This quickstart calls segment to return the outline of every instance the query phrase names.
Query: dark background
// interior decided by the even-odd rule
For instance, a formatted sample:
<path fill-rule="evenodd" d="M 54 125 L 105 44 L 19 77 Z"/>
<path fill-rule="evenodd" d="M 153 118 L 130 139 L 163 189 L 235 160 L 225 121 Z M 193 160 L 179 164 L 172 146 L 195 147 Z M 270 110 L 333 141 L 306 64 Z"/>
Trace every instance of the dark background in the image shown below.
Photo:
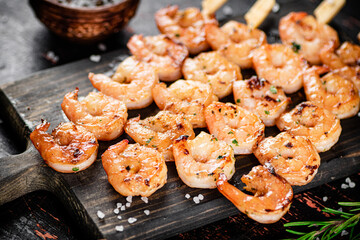
<path fill-rule="evenodd" d="M 101 43 L 106 46 L 106 51 L 100 50 L 98 44 L 88 45 L 79 45 L 67 42 L 52 34 L 36 19 L 27 2 L 23 0 L 0 0 L 0 85 L 19 80 L 37 71 L 61 65 L 85 58 L 89 58 L 93 54 L 101 54 L 126 47 L 126 42 L 133 33 L 142 33 L 146 35 L 154 35 L 158 33 L 153 16 L 156 10 L 167 5 L 177 3 L 182 7 L 195 6 L 199 7 L 201 1 L 178 0 L 166 1 L 142 0 L 136 15 L 124 30 Z M 332 182 L 329 178 L 329 183 L 297 195 L 289 211 L 282 220 L 275 224 L 267 225 L 261 225 L 239 214 L 203 227 L 175 236 L 174 239 L 276 239 L 294 236 L 286 233 L 283 224 L 290 221 L 327 219 L 327 215 L 320 212 L 323 207 L 339 208 L 336 203 L 340 201 L 360 201 L 360 173 L 350 176 L 350 180 L 356 183 L 355 188 L 342 189 L 340 184 L 345 183 L 345 178 Z M 24 196 L 0 207 L 0 239 L 81 239 L 81 232 L 77 231 L 76 226 L 58 200 L 50 193 L 43 191 L 38 191 Z M 356 36 L 360 29 L 360 18 L 358 13 L 360 9 L 360 0 L 348 0 L 346 6 L 331 23 L 333 27 L 341 32 L 340 36 L 341 40 L 356 40 Z M 267 32 L 269 42 L 277 41 L 277 30 L 273 27 L 278 25 L 278 19 L 292 10 L 304 10 L 310 12 L 320 1 L 289 1 L 281 0 L 280 5 L 280 11 L 276 13 L 271 13 L 268 19 L 259 27 Z M 22 152 L 24 148 L 9 127 L 9 123 L 0 120 L 0 157 Z M 225 5 L 231 6 L 233 11 L 231 18 L 243 22 L 243 16 L 254 1 L 246 0 L 232 0 Z M 45 57 L 50 50 L 58 57 L 57 63 Z M 222 22 L 225 16 L 221 8 L 216 15 Z M 347 235 L 342 238 L 347 239 Z"/>

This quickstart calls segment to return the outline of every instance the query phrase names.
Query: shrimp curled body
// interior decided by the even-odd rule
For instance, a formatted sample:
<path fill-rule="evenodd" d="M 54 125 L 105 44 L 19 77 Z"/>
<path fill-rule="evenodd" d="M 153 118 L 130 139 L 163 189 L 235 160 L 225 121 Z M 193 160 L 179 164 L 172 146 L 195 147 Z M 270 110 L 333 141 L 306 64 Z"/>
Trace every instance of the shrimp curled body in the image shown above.
<path fill-rule="evenodd" d="M 221 172 L 223 172 L 229 180 L 233 175 L 235 171 L 235 160 L 232 148 L 224 142 L 202 131 L 195 139 L 189 141 L 187 136 L 182 136 L 174 141 L 173 152 L 178 173 L 183 182 L 190 187 L 197 188 L 216 188 L 216 183 L 217 175 Z"/>
<path fill-rule="evenodd" d="M 182 76 L 181 69 L 183 63 L 186 58 L 189 54 L 187 49 L 184 45 L 175 42 L 165 35 L 151 36 L 144 37 L 141 35 L 133 35 L 130 39 L 127 45 L 132 54 L 140 60 L 148 63 L 156 69 L 159 74 L 159 79 L 163 81 L 173 81 L 178 79 Z"/>
<path fill-rule="evenodd" d="M 268 169 L 263 166 L 256 166 L 246 175 L 242 176 L 241 180 L 246 184 L 245 190 L 253 193 L 253 196 L 244 193 L 235 187 L 228 183 L 225 175 L 221 173 L 217 183 L 217 189 L 242 212 L 255 221 L 266 224 L 277 222 L 289 209 L 293 198 L 293 191 L 291 185 L 283 179 L 270 173 Z"/>
<path fill-rule="evenodd" d="M 94 87 L 104 94 L 124 102 L 128 109 L 137 109 L 144 108 L 150 105 L 153 100 L 151 92 L 152 89 L 158 81 L 158 75 L 154 68 L 147 64 L 136 60 L 135 57 L 127 57 L 118 67 L 113 77 L 111 78 L 103 74 L 97 74 L 89 73 L 89 79 Z"/>
<path fill-rule="evenodd" d="M 140 120 L 140 117 L 134 118 L 127 121 L 125 128 L 126 133 L 139 144 L 155 148 L 164 155 L 166 161 L 173 161 L 172 146 L 174 140 L 182 135 L 188 135 L 189 139 L 193 139 L 195 136 L 191 123 L 185 119 L 180 115 L 174 114 L 168 111 L 160 111 L 157 115 L 149 117 L 143 120 Z"/>
<path fill-rule="evenodd" d="M 338 140 L 340 136 L 342 128 L 341 129 L 340 121 L 333 113 L 310 102 L 303 102 L 298 105 L 291 111 L 282 115 L 276 122 L 277 127 L 282 131 L 286 131 L 296 136 L 304 136 L 310 139 L 315 146 L 318 152 L 324 152 L 330 149 Z"/>
<path fill-rule="evenodd" d="M 155 149 L 137 144 L 128 144 L 128 140 L 124 140 L 109 147 L 102 155 L 102 163 L 105 171 L 108 177 L 109 182 L 117 192 L 124 196 L 136 196 L 140 195 L 145 197 L 149 196 L 162 187 L 166 183 L 167 177 L 167 168 L 163 156 Z"/>
<path fill-rule="evenodd" d="M 97 139 L 107 141 L 112 140 L 118 137 L 122 134 L 124 125 L 128 117 L 126 105 L 122 102 L 111 97 L 106 96 L 100 92 L 97 93 L 93 92 L 89 93 L 82 101 L 78 101 L 78 88 L 76 90 L 65 95 L 61 106 L 65 114 L 69 119 L 71 121 L 86 128 L 90 132 L 94 133 Z"/>
<path fill-rule="evenodd" d="M 308 138 L 301 136 L 294 136 L 286 132 L 283 132 L 274 137 L 268 137 L 266 138 L 258 144 L 258 148 L 254 152 L 254 154 L 260 163 L 271 168 L 280 176 L 286 180 L 292 185 L 304 185 L 310 182 L 316 174 L 320 165 L 320 157 L 315 147 Z"/>
<path fill-rule="evenodd" d="M 234 82 L 233 91 L 235 102 L 238 105 L 259 116 L 266 126 L 275 126 L 275 121 L 286 109 L 288 105 L 289 101 L 281 87 L 277 87 L 270 84 L 267 80 L 263 79 L 253 76 L 253 77 L 244 81 L 238 81 Z"/>
<path fill-rule="evenodd" d="M 44 160 L 50 167 L 59 172 L 66 173 L 71 173 L 84 170 L 90 166 L 96 159 L 99 145 L 93 133 L 86 130 L 86 129 L 71 122 L 62 123 L 53 130 L 51 135 L 46 132 L 51 124 L 45 121 L 36 127 L 34 131 L 30 134 L 30 138 L 36 149 L 37 149 Z"/>
<path fill-rule="evenodd" d="M 230 103 L 214 102 L 205 109 L 205 116 L 208 127 L 211 134 L 230 145 L 234 150 L 234 154 L 251 154 L 256 143 L 264 137 L 265 126 L 259 118 L 259 117 L 243 108 Z"/>
<path fill-rule="evenodd" d="M 235 64 L 229 61 L 217 52 L 207 52 L 200 54 L 193 59 L 189 58 L 186 59 L 183 66 L 183 72 L 185 79 L 189 79 L 209 84 L 212 87 L 214 94 L 220 98 L 222 98 L 228 95 L 232 92 L 233 82 L 237 80 L 241 80 L 242 76 L 239 67 Z"/>

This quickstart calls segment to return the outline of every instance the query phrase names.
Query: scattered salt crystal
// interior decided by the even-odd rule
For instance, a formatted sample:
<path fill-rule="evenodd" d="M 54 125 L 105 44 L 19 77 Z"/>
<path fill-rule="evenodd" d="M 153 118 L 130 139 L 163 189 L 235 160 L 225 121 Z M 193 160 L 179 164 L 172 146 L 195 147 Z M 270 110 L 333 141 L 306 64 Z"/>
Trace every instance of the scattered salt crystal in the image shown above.
<path fill-rule="evenodd" d="M 55 54 L 53 51 L 49 51 L 45 54 L 44 58 L 45 56 L 45 59 L 53 63 L 54 64 L 58 62 L 59 61 L 59 57 L 56 55 Z"/>
<path fill-rule="evenodd" d="M 343 210 L 341 206 L 337 211 L 341 211 L 342 213 Z"/>
<path fill-rule="evenodd" d="M 148 203 L 148 198 L 146 197 L 141 197 L 141 200 L 146 203 Z"/>
<path fill-rule="evenodd" d="M 201 200 L 201 202 L 204 198 L 205 197 L 201 194 L 198 195 L 199 200 Z"/>
<path fill-rule="evenodd" d="M 197 205 L 200 201 L 198 197 L 194 197 L 193 200 Z"/>
<path fill-rule="evenodd" d="M 325 203 L 328 199 L 328 197 L 326 196 L 325 197 L 324 195 L 323 200 Z"/>
<path fill-rule="evenodd" d="M 137 219 L 135 218 L 130 217 L 128 220 L 129 223 L 131 224 L 137 221 Z"/>
<path fill-rule="evenodd" d="M 119 214 L 119 209 L 117 207 L 115 210 L 114 208 L 114 213 L 117 214 Z"/>
<path fill-rule="evenodd" d="M 187 195 L 186 193 L 185 198 L 189 199 L 191 197 L 188 193 Z"/>
<path fill-rule="evenodd" d="M 149 215 L 150 213 L 150 211 L 148 210 L 144 210 L 145 215 Z"/>
<path fill-rule="evenodd" d="M 124 204 L 120 209 L 121 211 L 125 211 L 126 208 Z"/>
<path fill-rule="evenodd" d="M 125 204 L 128 209 L 131 205 L 131 204 L 132 203 L 128 202 Z"/>
<path fill-rule="evenodd" d="M 350 188 L 354 188 L 356 184 L 354 183 L 356 182 L 350 182 L 349 185 Z"/>
<path fill-rule="evenodd" d="M 122 203 L 117 203 L 117 208 L 121 208 L 122 207 Z"/>
<path fill-rule="evenodd" d="M 233 15 L 233 11 L 231 7 L 227 5 L 226 4 L 223 8 L 223 11 L 224 15 L 229 16 Z"/>
<path fill-rule="evenodd" d="M 107 48 L 105 44 L 101 43 L 98 44 L 98 49 L 102 51 L 106 51 Z"/>
<path fill-rule="evenodd" d="M 116 217 L 119 219 L 120 221 L 122 218 L 120 215 Z"/>
<path fill-rule="evenodd" d="M 277 3 L 276 2 L 272 9 L 272 12 L 277 13 L 280 9 L 280 5 Z"/>
<path fill-rule="evenodd" d="M 320 240 L 319 236 L 318 238 L 317 236 L 316 240 Z"/>
<path fill-rule="evenodd" d="M 98 210 L 97 213 L 97 215 L 99 219 L 103 219 L 105 216 L 105 215 L 102 211 Z"/>
<path fill-rule="evenodd" d="M 360 111 L 358 114 L 358 117 L 360 117 Z"/>
<path fill-rule="evenodd" d="M 127 198 L 126 196 L 126 201 L 131 203 L 132 201 L 132 196 L 128 196 Z"/>
<path fill-rule="evenodd" d="M 115 230 L 119 232 L 122 232 L 124 229 L 125 228 L 121 225 L 117 225 L 119 226 L 115 226 Z"/>
<path fill-rule="evenodd" d="M 344 229 L 341 233 L 341 236 L 345 236 L 349 234 L 349 232 L 345 230 Z"/>
<path fill-rule="evenodd" d="M 91 55 L 90 57 L 90 61 L 95 62 L 100 62 L 101 58 L 101 56 L 99 55 Z"/>
<path fill-rule="evenodd" d="M 331 180 L 334 180 L 335 178 L 336 177 L 331 177 Z"/>
<path fill-rule="evenodd" d="M 351 181 L 351 180 L 348 176 L 345 180 L 346 183 L 350 183 Z"/>
<path fill-rule="evenodd" d="M 348 185 L 343 183 L 341 186 L 342 189 L 346 189 L 350 186 Z"/>

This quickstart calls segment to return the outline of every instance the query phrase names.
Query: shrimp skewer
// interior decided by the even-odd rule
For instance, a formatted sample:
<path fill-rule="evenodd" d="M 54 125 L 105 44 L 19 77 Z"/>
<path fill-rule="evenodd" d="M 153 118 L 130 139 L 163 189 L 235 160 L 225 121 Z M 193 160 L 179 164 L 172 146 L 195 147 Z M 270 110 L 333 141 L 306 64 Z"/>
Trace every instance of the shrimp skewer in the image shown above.
<path fill-rule="evenodd" d="M 147 64 L 139 61 L 134 57 L 127 57 L 118 67 L 113 77 L 110 78 L 103 74 L 97 74 L 89 73 L 89 79 L 94 87 L 95 88 L 105 94 L 121 101 L 125 102 L 127 109 L 137 109 L 144 108 L 150 105 L 153 100 L 151 92 L 156 83 L 158 83 L 158 75 L 154 68 Z"/>
<path fill-rule="evenodd" d="M 71 121 L 86 128 L 90 132 L 94 133 L 97 139 L 107 141 L 112 140 L 118 137 L 122 134 L 124 125 L 127 119 L 127 109 L 124 103 L 113 98 L 105 95 L 100 92 L 98 93 L 90 92 L 82 101 L 78 101 L 78 87 L 76 90 L 65 95 L 61 106 L 65 114 L 69 119 Z"/>
<path fill-rule="evenodd" d="M 237 80 L 241 80 L 242 76 L 240 70 L 238 66 L 230 62 L 225 58 L 221 56 L 218 52 L 208 52 L 204 53 L 201 53 L 193 59 L 189 58 L 186 59 L 183 66 L 183 72 L 185 79 L 189 79 L 209 84 L 212 87 L 214 94 L 220 98 L 222 98 L 228 95 L 232 92 L 233 82 Z"/>
<path fill-rule="evenodd" d="M 48 165 L 56 171 L 64 173 L 70 173 L 82 171 L 89 167 L 96 159 L 99 145 L 93 133 L 90 132 L 81 126 L 76 125 L 72 122 L 62 123 L 53 130 L 51 135 L 46 132 L 51 124 L 46 121 L 42 121 L 42 123 L 36 127 L 34 131 L 30 135 L 30 139 L 46 163 Z"/>
<path fill-rule="evenodd" d="M 228 199 L 242 212 L 255 221 L 266 224 L 277 222 L 289 209 L 293 198 L 293 191 L 291 185 L 283 179 L 270 173 L 268 169 L 263 166 L 256 166 L 246 175 L 242 176 L 241 180 L 246 184 L 245 190 L 253 193 L 253 196 L 244 193 L 235 187 L 228 183 L 225 175 L 221 173 L 217 182 L 217 189 Z"/>
<path fill-rule="evenodd" d="M 220 172 L 224 173 L 229 180 L 235 172 L 235 157 L 232 148 L 223 141 L 219 140 L 207 133 L 202 132 L 192 140 L 188 140 L 188 136 L 183 135 L 174 141 L 173 150 L 177 172 L 184 183 L 190 187 L 195 188 L 216 188 L 216 183 L 217 177 Z"/>
<path fill-rule="evenodd" d="M 304 56 L 306 60 L 313 64 L 320 64 L 320 54 L 319 50 L 330 42 L 334 42 L 336 48 L 339 44 L 339 39 L 336 31 L 328 25 L 319 23 L 314 17 L 304 12 L 292 12 L 280 19 L 279 26 L 279 31 L 280 37 L 283 43 L 292 46 L 296 52 L 298 52 Z"/>
<path fill-rule="evenodd" d="M 292 185 L 304 185 L 310 182 L 316 174 L 320 165 L 320 157 L 315 147 L 308 138 L 301 136 L 294 136 L 286 132 L 283 132 L 274 137 L 268 137 L 259 143 L 257 148 L 254 152 L 255 157 L 259 160 L 259 162 L 269 168 L 273 168 L 274 172 L 283 178 Z"/>
<path fill-rule="evenodd" d="M 205 117 L 210 133 L 221 140 L 223 140 L 233 148 L 235 154 L 251 154 L 256 143 L 264 137 L 265 126 L 259 118 L 259 117 L 243 108 L 230 103 L 215 102 L 206 107 L 205 112 Z"/>
<path fill-rule="evenodd" d="M 160 32 L 167 35 L 176 41 L 182 42 L 188 49 L 190 54 L 194 55 L 206 50 L 210 47 L 208 44 L 205 37 L 205 31 L 204 27 L 206 22 L 212 22 L 216 24 L 217 22 L 214 16 L 202 15 L 199 9 L 195 8 L 188 8 L 184 10 L 179 10 L 179 7 L 175 5 L 176 6 L 169 6 L 165 8 L 158 10 L 155 15 L 155 20 L 158 28 Z"/>
<path fill-rule="evenodd" d="M 167 176 L 167 168 L 163 156 L 155 149 L 137 144 L 128 144 L 128 140 L 124 140 L 109 147 L 102 155 L 102 163 L 108 178 L 109 183 L 113 186 L 115 190 L 124 196 L 136 196 L 140 195 L 145 197 L 149 196 L 166 184 Z"/>
<path fill-rule="evenodd" d="M 197 128 L 206 127 L 204 112 L 205 107 L 214 101 L 218 100 L 214 94 L 212 88 L 207 84 L 202 83 L 198 81 L 186 80 L 178 80 L 168 87 L 163 83 L 158 84 L 154 87 L 153 92 L 154 101 L 161 110 L 167 110 L 173 113 L 178 114 L 182 114 L 193 126 L 193 128 Z"/>
<path fill-rule="evenodd" d="M 206 24 L 205 27 L 206 38 L 212 49 L 219 51 L 221 55 L 222 55 L 230 61 L 238 65 L 242 68 L 250 68 L 253 66 L 252 59 L 252 50 L 266 43 L 266 34 L 262 31 L 258 29 L 250 29 L 244 24 L 234 21 L 229 21 L 220 28 L 215 24 Z"/>
<path fill-rule="evenodd" d="M 177 115 L 172 113 L 168 111 L 161 111 L 154 116 L 147 118 L 143 120 L 140 120 L 140 116 L 136 118 L 131 119 L 127 121 L 125 128 L 126 133 L 139 144 L 147 146 L 152 147 L 156 149 L 163 154 L 166 161 L 173 161 L 172 146 L 174 140 L 182 135 L 188 135 L 189 139 L 193 139 L 195 136 L 191 123 L 185 119 L 181 115 Z"/>
<path fill-rule="evenodd" d="M 277 118 L 276 124 L 280 131 L 286 131 L 290 133 L 295 136 L 304 136 L 310 139 L 315 146 L 318 152 L 324 152 L 330 149 L 338 140 L 340 136 L 342 128 L 341 129 L 340 121 L 334 114 L 327 110 L 323 108 L 317 106 L 311 102 L 303 102 L 298 105 L 291 111 L 282 115 L 278 120 Z"/>
<path fill-rule="evenodd" d="M 295 53 L 288 47 L 284 45 L 280 44 L 265 44 L 258 48 L 253 51 L 253 61 L 254 67 L 258 76 L 267 80 L 272 84 L 276 86 L 282 87 L 285 93 L 293 93 L 299 90 L 302 86 L 302 82 L 303 72 L 307 67 L 306 61 L 303 60 L 299 55 Z"/>
<path fill-rule="evenodd" d="M 325 76 L 321 77 L 318 75 L 328 72 L 328 68 L 322 67 L 317 67 L 313 66 L 313 67 L 305 72 L 304 77 L 304 88 L 307 100 L 313 102 L 318 106 L 322 107 L 328 110 L 334 114 L 340 119 L 348 118 L 356 115 L 359 111 L 359 106 L 360 100 L 358 91 L 353 82 L 345 79 L 339 75 L 333 72 L 329 72 Z"/>
<path fill-rule="evenodd" d="M 133 35 L 128 42 L 127 46 L 133 55 L 138 59 L 149 64 L 154 67 L 159 74 L 159 79 L 163 81 L 173 81 L 179 79 L 182 75 L 181 68 L 185 59 L 186 59 L 189 53 L 186 47 L 180 43 L 177 43 L 171 40 L 168 36 L 164 35 L 152 36 L 143 37 L 142 35 Z"/>
<path fill-rule="evenodd" d="M 235 102 L 238 106 L 242 107 L 251 112 L 255 113 L 264 122 L 265 126 L 275 126 L 275 121 L 286 109 L 289 103 L 289 100 L 282 89 L 271 84 L 266 80 L 254 76 L 244 81 L 238 81 L 234 82 L 233 91 Z"/>

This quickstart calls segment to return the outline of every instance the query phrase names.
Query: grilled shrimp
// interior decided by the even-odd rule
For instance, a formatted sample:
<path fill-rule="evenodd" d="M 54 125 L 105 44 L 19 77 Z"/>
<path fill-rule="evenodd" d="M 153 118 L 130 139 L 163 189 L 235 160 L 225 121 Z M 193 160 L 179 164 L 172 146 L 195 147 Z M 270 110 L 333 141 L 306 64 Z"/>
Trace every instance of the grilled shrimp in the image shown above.
<path fill-rule="evenodd" d="M 56 171 L 64 173 L 71 173 L 84 170 L 90 166 L 96 159 L 99 145 L 95 136 L 84 128 L 71 122 L 63 123 L 59 125 L 52 131 L 51 135 L 46 132 L 51 124 L 44 120 L 43 120 L 41 124 L 36 127 L 34 131 L 30 134 L 30 138 L 33 144 L 40 154 L 46 163 L 48 165 Z"/>
<path fill-rule="evenodd" d="M 112 79 L 103 74 L 97 74 L 89 73 L 89 78 L 93 86 L 98 90 L 107 95 L 124 102 L 128 109 L 137 109 L 144 108 L 150 105 L 153 100 L 151 92 L 152 89 L 158 81 L 158 75 L 154 68 L 147 64 L 139 61 L 134 57 L 127 57 L 118 67 Z"/>
<path fill-rule="evenodd" d="M 340 121 L 334 114 L 329 111 L 310 102 L 303 102 L 298 105 L 291 111 L 282 115 L 276 122 L 277 127 L 282 131 L 286 131 L 290 133 L 295 136 L 304 136 L 311 140 L 318 152 L 323 152 L 329 150 L 338 140 L 340 136 L 342 128 L 341 129 Z"/>
<path fill-rule="evenodd" d="M 294 136 L 286 132 L 283 132 L 274 137 L 268 137 L 259 143 L 257 148 L 254 152 L 254 154 L 261 164 L 273 169 L 277 174 L 286 180 L 292 185 L 304 185 L 310 182 L 316 174 L 320 165 L 320 157 L 315 147 L 308 138 L 301 136 Z"/>
<path fill-rule="evenodd" d="M 233 82 L 237 80 L 241 80 L 242 76 L 239 67 L 235 64 L 230 62 L 222 56 L 217 52 L 208 52 L 200 54 L 193 59 L 189 58 L 186 59 L 183 66 L 183 72 L 185 79 L 189 79 L 209 84 L 212 87 L 214 94 L 220 98 L 222 98 L 228 95 L 232 92 Z"/>
<path fill-rule="evenodd" d="M 174 141 L 173 152 L 176 166 L 179 176 L 186 185 L 193 188 L 216 188 L 216 181 L 219 173 L 223 173 L 229 179 L 232 177 L 235 171 L 235 160 L 232 148 L 223 141 L 219 140 L 207 133 L 202 132 L 192 140 L 188 140 L 188 136 L 182 136 Z"/>
<path fill-rule="evenodd" d="M 204 112 L 205 107 L 214 101 L 218 100 L 214 94 L 212 88 L 207 84 L 202 83 L 198 81 L 186 80 L 178 80 L 168 87 L 163 83 L 158 84 L 154 87 L 153 92 L 154 101 L 161 110 L 167 110 L 173 113 L 178 114 L 182 114 L 193 126 L 193 128 L 199 128 L 206 127 Z"/>
<path fill-rule="evenodd" d="M 286 96 L 281 88 L 270 84 L 267 80 L 263 79 L 254 76 L 244 81 L 238 81 L 234 82 L 233 91 L 234 98 L 236 104 L 259 116 L 266 126 L 275 126 L 275 120 L 285 111 L 288 104 L 289 100 Z"/>
<path fill-rule="evenodd" d="M 97 139 L 107 141 L 112 140 L 118 137 L 122 134 L 124 125 L 128 117 L 126 105 L 122 102 L 111 97 L 106 96 L 100 92 L 90 92 L 82 101 L 78 101 L 78 87 L 76 90 L 65 95 L 61 106 L 65 114 L 69 119 L 71 121 L 86 128 L 90 132 L 94 133 Z"/>
<path fill-rule="evenodd" d="M 159 79 L 163 81 L 173 81 L 178 79 L 182 76 L 181 69 L 184 61 L 187 57 L 189 53 L 187 49 L 183 44 L 172 41 L 169 37 L 165 35 L 151 36 L 144 37 L 141 35 L 133 35 L 127 44 L 127 46 L 132 54 L 138 59 L 148 63 L 156 69 L 159 75 Z"/>
<path fill-rule="evenodd" d="M 330 72 L 325 75 L 326 76 L 320 77 L 319 74 L 327 73 L 328 69 L 324 67 L 318 67 L 314 66 L 306 71 L 304 75 L 304 88 L 307 100 L 313 102 L 318 106 L 322 107 L 328 110 L 336 115 L 340 119 L 348 118 L 356 115 L 359 111 L 359 106 L 360 100 L 358 91 L 353 82 L 345 79 L 336 73 Z"/>
<path fill-rule="evenodd" d="M 268 169 L 263 166 L 255 166 L 247 175 L 243 175 L 241 179 L 246 185 L 245 190 L 253 193 L 255 195 L 249 195 L 244 193 L 235 187 L 228 183 L 225 175 L 221 173 L 217 183 L 217 189 L 242 212 L 255 221 L 266 224 L 277 222 L 289 210 L 293 197 L 293 191 L 291 185 L 283 179 L 281 177 L 271 174 Z"/>
<path fill-rule="evenodd" d="M 206 107 L 205 112 L 205 119 L 210 132 L 212 134 L 219 139 L 224 141 L 234 149 L 234 154 L 252 154 L 254 145 L 264 137 L 265 126 L 257 115 L 250 112 L 243 108 L 230 103 L 215 102 Z"/>
<path fill-rule="evenodd" d="M 105 171 L 108 177 L 109 182 L 117 192 L 124 196 L 136 196 L 140 195 L 147 198 L 157 190 L 164 186 L 167 180 L 167 167 L 165 163 L 163 155 L 159 153 L 156 149 L 151 148 L 137 144 L 128 144 L 128 140 L 122 140 L 122 141 L 109 147 L 102 155 L 102 163 Z"/>
<path fill-rule="evenodd" d="M 339 75 L 344 78 L 353 82 L 359 91 L 360 89 L 360 66 L 357 65 L 358 61 L 360 61 L 360 46 L 355 45 L 348 42 L 343 43 L 339 49 L 335 53 L 335 46 L 333 42 L 331 42 L 320 51 L 320 56 L 322 63 L 329 67 L 335 74 Z"/>
<path fill-rule="evenodd" d="M 330 42 L 333 41 L 336 47 L 339 46 L 339 39 L 336 31 L 328 25 L 324 24 L 318 23 L 314 17 L 304 12 L 292 12 L 280 19 L 279 26 L 279 31 L 280 37 L 283 43 L 292 46 L 295 51 L 301 53 L 305 58 L 308 61 L 312 64 L 320 64 L 320 54 L 319 50 Z"/>
<path fill-rule="evenodd" d="M 302 87 L 302 83 L 303 71 L 307 66 L 306 62 L 297 54 L 292 51 L 289 47 L 281 44 L 265 44 L 257 49 L 253 50 L 253 64 L 258 76 L 267 80 L 273 85 L 282 87 L 285 93 L 293 93 L 297 91 Z"/>
<path fill-rule="evenodd" d="M 238 65 L 242 68 L 250 68 L 253 66 L 252 59 L 252 50 L 266 43 L 266 34 L 262 31 L 258 29 L 254 29 L 250 30 L 246 25 L 235 21 L 229 21 L 220 28 L 215 24 L 206 24 L 205 27 L 206 38 L 212 49 L 217 50 L 230 61 Z"/>
<path fill-rule="evenodd" d="M 138 143 L 147 146 L 152 147 L 156 149 L 163 154 L 166 161 L 173 161 L 172 146 L 174 140 L 182 135 L 188 135 L 189 139 L 193 139 L 195 136 L 191 123 L 185 119 L 181 115 L 177 115 L 172 113 L 168 111 L 161 111 L 156 115 L 140 121 L 140 116 L 132 119 L 128 120 L 125 126 L 125 130 L 128 135 Z"/>
<path fill-rule="evenodd" d="M 169 6 L 165 8 L 158 10 L 155 15 L 155 20 L 158 28 L 160 32 L 169 36 L 174 39 L 183 43 L 188 49 L 190 54 L 198 54 L 198 53 L 208 49 L 209 47 L 205 37 L 205 30 L 204 28 L 205 22 L 212 22 L 217 23 L 216 19 L 212 16 L 206 16 L 202 15 L 199 9 L 195 8 L 188 8 L 184 10 L 179 10 L 179 7 L 175 5 L 176 6 Z"/>

